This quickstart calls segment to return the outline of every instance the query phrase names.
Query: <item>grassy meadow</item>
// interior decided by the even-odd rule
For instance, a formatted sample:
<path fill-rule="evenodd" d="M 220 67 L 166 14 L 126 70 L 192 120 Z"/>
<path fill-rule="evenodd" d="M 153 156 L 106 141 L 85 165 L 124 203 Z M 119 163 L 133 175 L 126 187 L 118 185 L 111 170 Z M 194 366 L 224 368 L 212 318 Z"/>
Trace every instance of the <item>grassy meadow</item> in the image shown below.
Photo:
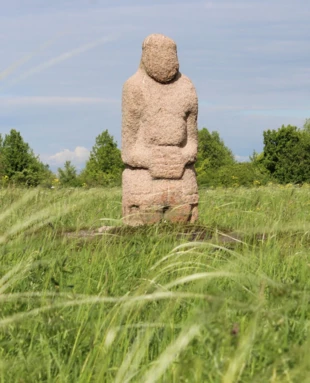
<path fill-rule="evenodd" d="M 310 321 L 310 188 L 268 186 L 249 189 L 230 189 L 200 190 L 200 219 L 196 225 L 180 226 L 164 223 L 147 227 L 129 228 L 121 225 L 121 189 L 0 189 L 0 382 L 116 382 L 168 383 L 197 382 L 259 382 L 310 382 Z M 114 228 L 101 234 L 95 230 L 104 225 Z"/>

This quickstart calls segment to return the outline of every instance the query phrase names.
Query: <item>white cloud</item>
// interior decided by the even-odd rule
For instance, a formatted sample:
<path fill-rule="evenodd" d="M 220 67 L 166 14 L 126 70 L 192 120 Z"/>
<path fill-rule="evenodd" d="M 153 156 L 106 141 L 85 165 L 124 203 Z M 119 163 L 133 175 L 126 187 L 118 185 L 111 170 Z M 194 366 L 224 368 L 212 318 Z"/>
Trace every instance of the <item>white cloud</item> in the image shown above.
<path fill-rule="evenodd" d="M 4 106 L 51 106 L 74 105 L 89 105 L 111 103 L 116 103 L 120 101 L 112 98 L 88 97 L 59 97 L 61 96 L 49 97 L 39 96 L 37 97 L 0 97 L 1 104 Z"/>
<path fill-rule="evenodd" d="M 70 59 L 75 56 L 86 52 L 97 47 L 98 46 L 108 42 L 114 41 L 116 37 L 110 36 L 104 37 L 98 40 L 81 46 L 75 49 L 66 52 L 47 61 L 42 63 L 37 66 L 26 72 L 16 79 L 9 84 L 9 86 L 17 83 L 35 74 L 39 73 L 64 61 Z M 3 76 L 5 77 L 15 69 L 13 66 L 13 69 L 9 68 L 8 70 L 3 72 Z M 28 55 L 31 59 L 32 54 Z"/>
<path fill-rule="evenodd" d="M 249 161 L 249 156 L 245 156 L 235 155 L 235 160 L 238 162 L 245 162 Z"/>
<path fill-rule="evenodd" d="M 250 10 L 252 5 L 245 2 L 226 2 L 219 3 L 214 1 L 206 1 L 206 2 L 204 5 L 205 8 L 209 9 L 213 9 L 221 11 L 221 12 L 229 10 Z"/>
<path fill-rule="evenodd" d="M 2 80 L 7 77 L 15 71 L 21 66 L 28 62 L 29 61 L 37 54 L 49 47 L 50 45 L 54 43 L 56 39 L 62 36 L 62 34 L 58 34 L 56 37 L 40 45 L 37 49 L 30 53 L 28 53 L 23 57 L 9 66 L 8 68 L 1 72 L 0 73 L 0 80 Z M 0 38 L 1 40 L 1 36 L 0 34 Z"/>
<path fill-rule="evenodd" d="M 55 165 L 60 166 L 66 161 L 70 161 L 74 164 L 77 165 L 81 165 L 85 163 L 85 162 L 89 157 L 90 152 L 87 148 L 79 146 L 78 146 L 72 151 L 68 150 L 70 149 L 65 149 L 51 156 L 43 156 L 47 162 L 51 165 Z"/>

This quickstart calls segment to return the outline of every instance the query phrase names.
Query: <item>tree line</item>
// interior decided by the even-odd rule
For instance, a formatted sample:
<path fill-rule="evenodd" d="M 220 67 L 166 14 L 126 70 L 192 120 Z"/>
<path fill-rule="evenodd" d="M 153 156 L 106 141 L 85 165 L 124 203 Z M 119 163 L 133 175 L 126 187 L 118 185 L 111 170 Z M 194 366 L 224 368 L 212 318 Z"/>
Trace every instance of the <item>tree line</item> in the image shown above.
<path fill-rule="evenodd" d="M 290 183 L 295 184 L 310 183 L 310 119 L 307 119 L 302 129 L 291 125 L 283 126 L 276 130 L 268 130 L 263 132 L 263 151 L 259 153 L 254 152 L 249 161 L 240 163 L 236 161 L 232 151 L 227 147 L 217 131 L 210 132 L 206 127 L 198 131 L 198 150 L 197 161 L 195 165 L 199 185 L 209 187 L 255 186 L 264 185 L 270 182 L 282 184 Z M 56 175 L 51 171 L 48 165 L 44 164 L 24 140 L 19 132 L 13 129 L 3 137 L 0 133 L 0 181 L 2 186 L 17 185 L 32 187 L 41 185 L 46 187 L 65 186 L 77 187 L 110 186 L 117 186 L 121 184 L 121 175 L 124 168 L 121 158 L 121 153 L 112 135 L 106 130 L 97 136 L 89 157 L 84 169 L 79 173 L 74 165 L 70 161 L 66 161 L 63 168 L 59 168 Z"/>

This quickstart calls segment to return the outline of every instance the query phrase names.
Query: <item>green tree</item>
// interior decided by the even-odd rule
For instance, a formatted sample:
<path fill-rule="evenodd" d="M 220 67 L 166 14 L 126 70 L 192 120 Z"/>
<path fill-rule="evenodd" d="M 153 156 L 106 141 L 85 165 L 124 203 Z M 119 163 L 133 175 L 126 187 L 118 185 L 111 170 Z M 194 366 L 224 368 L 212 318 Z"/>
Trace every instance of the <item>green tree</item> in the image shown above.
<path fill-rule="evenodd" d="M 3 139 L 1 133 L 0 136 L 0 182 L 3 176 L 4 178 L 5 174 L 4 164 L 3 151 Z"/>
<path fill-rule="evenodd" d="M 89 160 L 87 161 L 86 166 L 81 175 L 81 180 L 89 185 L 99 185 L 106 186 L 119 185 L 121 182 L 121 176 L 123 168 L 123 164 L 121 158 L 121 153 L 117 146 L 117 144 L 112 136 L 106 130 L 96 137 L 96 141 L 91 151 Z"/>
<path fill-rule="evenodd" d="M 9 134 L 5 135 L 4 139 L 1 138 L 1 160 L 1 164 L 4 175 L 8 177 L 9 181 L 19 184 L 23 184 L 29 186 L 36 186 L 46 178 L 51 176 L 51 172 L 49 170 L 48 165 L 44 165 L 33 152 L 28 143 L 24 141 L 20 133 L 12 128 Z"/>
<path fill-rule="evenodd" d="M 307 118 L 304 123 L 303 127 L 302 128 L 303 131 L 309 134 L 310 134 L 310 118 Z"/>
<path fill-rule="evenodd" d="M 237 163 L 230 165 L 223 166 L 217 171 L 217 175 L 213 186 L 223 186 L 227 187 L 238 186 L 243 186 L 247 187 L 264 185 L 271 181 L 269 175 L 266 171 L 260 171 L 262 170 L 251 162 L 243 162 L 241 163 Z"/>
<path fill-rule="evenodd" d="M 215 180 L 218 174 L 218 169 L 224 166 L 230 166 L 236 163 L 232 151 L 225 145 L 224 141 L 220 138 L 219 133 L 214 131 L 210 133 L 206 127 L 198 131 L 198 148 L 197 161 L 195 166 L 197 173 L 198 183 L 206 185 L 214 185 Z"/>
<path fill-rule="evenodd" d="M 310 135 L 307 129 L 298 129 L 297 127 L 289 125 L 283 126 L 277 130 L 268 130 L 263 133 L 264 141 L 264 145 L 263 158 L 260 160 L 263 165 L 274 178 L 280 183 L 295 183 L 310 182 Z"/>
<path fill-rule="evenodd" d="M 80 185 L 81 184 L 78 178 L 76 167 L 70 162 L 72 161 L 66 161 L 64 165 L 64 169 L 58 168 L 58 175 L 60 184 L 64 186 L 71 186 L 75 187 Z"/>

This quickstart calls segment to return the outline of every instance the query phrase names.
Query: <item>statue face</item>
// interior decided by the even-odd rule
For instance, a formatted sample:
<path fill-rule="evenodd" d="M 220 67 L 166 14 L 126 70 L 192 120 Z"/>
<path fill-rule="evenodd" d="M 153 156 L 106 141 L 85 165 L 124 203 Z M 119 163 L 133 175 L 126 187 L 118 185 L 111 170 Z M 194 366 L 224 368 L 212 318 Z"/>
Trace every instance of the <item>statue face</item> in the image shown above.
<path fill-rule="evenodd" d="M 146 38 L 143 43 L 142 50 L 142 63 L 144 68 L 148 75 L 158 82 L 163 83 L 167 83 L 175 78 L 179 71 L 179 64 L 177 54 L 177 50 L 175 42 L 166 36 L 157 34 L 153 34 Z"/>

